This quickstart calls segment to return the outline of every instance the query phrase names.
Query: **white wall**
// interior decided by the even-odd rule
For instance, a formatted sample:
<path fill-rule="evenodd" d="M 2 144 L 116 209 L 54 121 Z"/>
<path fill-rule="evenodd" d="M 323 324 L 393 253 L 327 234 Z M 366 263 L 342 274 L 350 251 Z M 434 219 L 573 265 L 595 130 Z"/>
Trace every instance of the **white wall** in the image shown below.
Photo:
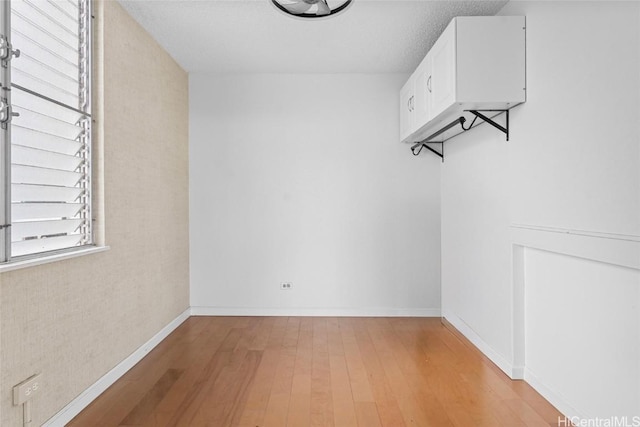
<path fill-rule="evenodd" d="M 442 273 L 443 313 L 510 375 L 522 375 L 566 414 L 586 417 L 640 414 L 640 296 L 640 4 L 636 2 L 513 2 L 508 3 L 499 14 L 527 16 L 527 103 L 512 110 L 510 143 L 492 127 L 482 126 L 447 143 L 447 156 L 442 171 Z M 566 348 L 556 349 L 557 343 L 564 343 Z"/>
<path fill-rule="evenodd" d="M 190 78 L 190 162 L 191 304 L 197 314 L 264 314 L 438 315 L 440 307 L 440 257 L 439 159 L 411 156 L 408 146 L 398 143 L 398 92 L 407 75 L 223 75 L 191 73 Z M 292 291 L 279 291 L 279 282 L 293 282 Z"/>

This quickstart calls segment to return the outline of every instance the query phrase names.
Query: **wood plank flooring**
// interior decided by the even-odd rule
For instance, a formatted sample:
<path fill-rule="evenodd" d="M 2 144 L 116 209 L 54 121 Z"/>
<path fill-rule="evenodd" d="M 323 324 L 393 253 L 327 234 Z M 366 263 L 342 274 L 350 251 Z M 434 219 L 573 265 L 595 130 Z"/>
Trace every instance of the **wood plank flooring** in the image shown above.
<path fill-rule="evenodd" d="M 191 317 L 134 367 L 67 425 L 72 427 L 93 426 L 247 426 L 251 427 L 314 426 L 433 426 L 437 427 L 508 426 L 541 426 L 558 425 L 559 412 L 523 381 L 512 381 L 485 357 L 447 322 L 436 318 L 199 317 Z"/>

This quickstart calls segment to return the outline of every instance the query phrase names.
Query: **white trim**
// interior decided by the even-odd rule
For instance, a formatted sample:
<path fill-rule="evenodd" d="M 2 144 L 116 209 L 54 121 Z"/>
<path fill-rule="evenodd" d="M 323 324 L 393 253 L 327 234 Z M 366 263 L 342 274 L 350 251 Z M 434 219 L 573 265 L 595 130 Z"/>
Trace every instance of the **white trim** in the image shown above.
<path fill-rule="evenodd" d="M 191 315 L 196 316 L 307 316 L 330 317 L 441 317 L 441 310 L 434 308 L 429 309 L 425 308 L 408 309 L 380 308 L 261 308 L 231 307 L 191 306 Z"/>
<path fill-rule="evenodd" d="M 443 317 L 450 323 L 475 346 L 499 368 L 512 379 L 523 379 L 524 367 L 518 366 L 513 366 L 513 363 L 509 361 L 488 344 L 468 325 L 464 321 L 447 310 L 443 310 Z"/>
<path fill-rule="evenodd" d="M 511 258 L 512 271 L 511 302 L 511 344 L 513 372 L 513 378 L 524 379 L 524 369 L 526 364 L 525 355 L 525 334 L 526 328 L 525 322 L 526 318 L 525 309 L 525 247 L 513 244 Z"/>
<path fill-rule="evenodd" d="M 633 235 L 623 235 L 588 231 L 564 229 L 526 225 L 511 224 L 511 237 L 512 243 L 522 246 L 571 256 L 640 270 L 640 237 Z"/>
<path fill-rule="evenodd" d="M 8 272 L 9 271 L 41 265 L 45 264 L 92 254 L 107 251 L 111 248 L 108 246 L 92 246 L 71 251 L 27 259 L 14 262 L 9 262 L 5 264 L 0 264 L 0 273 Z"/>
<path fill-rule="evenodd" d="M 510 227 L 515 228 L 526 229 L 534 231 L 538 231 L 553 232 L 563 234 L 579 235 L 582 236 L 620 240 L 640 242 L 640 236 L 629 234 L 616 234 L 590 230 L 568 229 L 527 224 L 522 224 L 512 223 Z"/>
<path fill-rule="evenodd" d="M 149 340 L 111 370 L 104 375 L 56 414 L 43 424 L 43 427 L 63 427 L 91 403 L 95 399 L 122 376 L 145 356 L 190 316 L 190 309 L 187 309 L 162 329 Z"/>
<path fill-rule="evenodd" d="M 524 380 L 557 409 L 561 413 L 566 417 L 572 420 L 575 424 L 580 425 L 575 422 L 579 419 L 589 419 L 585 415 L 580 413 L 570 404 L 567 401 L 564 397 L 552 391 L 552 388 L 548 386 L 538 379 L 530 370 L 525 368 L 524 373 Z"/>

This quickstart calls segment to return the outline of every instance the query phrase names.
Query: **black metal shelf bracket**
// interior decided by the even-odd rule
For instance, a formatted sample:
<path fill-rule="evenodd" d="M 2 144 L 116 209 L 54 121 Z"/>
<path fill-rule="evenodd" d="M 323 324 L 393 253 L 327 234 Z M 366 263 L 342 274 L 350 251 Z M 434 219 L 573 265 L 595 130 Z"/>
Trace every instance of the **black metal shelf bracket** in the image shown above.
<path fill-rule="evenodd" d="M 506 141 L 509 141 L 509 110 L 467 110 L 475 116 L 470 127 L 471 128 L 476 119 L 479 118 L 504 133 L 506 137 Z M 505 127 L 499 124 L 490 118 L 479 112 L 481 111 L 488 112 L 506 112 L 505 123 Z M 464 126 L 462 126 L 465 131 L 470 129 L 464 129 Z"/>
<path fill-rule="evenodd" d="M 444 144 L 445 140 L 441 141 L 432 141 L 443 133 L 454 127 L 459 124 L 464 128 L 463 124 L 465 123 L 466 119 L 461 116 L 448 124 L 436 132 L 432 134 L 423 140 L 415 144 L 411 148 L 412 153 L 415 157 L 419 155 L 423 148 L 426 148 L 430 151 L 439 156 L 444 163 Z M 440 144 L 440 152 L 437 151 L 427 145 L 425 145 L 431 143 Z M 419 146 L 420 148 L 416 150 Z"/>
<path fill-rule="evenodd" d="M 433 143 L 440 144 L 440 152 L 437 151 L 424 143 L 419 143 L 415 144 L 411 147 L 412 153 L 414 156 L 418 156 L 422 150 L 424 148 L 425 148 L 441 158 L 442 159 L 444 159 L 444 146 L 443 142 L 430 142 Z"/>
<path fill-rule="evenodd" d="M 506 141 L 509 141 L 509 110 L 465 110 L 474 115 L 473 119 L 467 128 L 464 124 L 466 121 L 465 117 L 461 116 L 446 125 L 436 132 L 432 134 L 423 140 L 418 142 L 411 146 L 411 151 L 414 156 L 418 156 L 424 148 L 425 148 L 441 158 L 444 163 L 444 142 L 457 135 L 457 134 L 441 141 L 434 141 L 435 138 L 459 124 L 463 132 L 468 131 L 473 128 L 475 123 L 478 118 L 504 133 L 506 137 Z M 499 124 L 481 112 L 487 112 L 506 113 L 505 122 L 505 127 Z M 440 144 L 440 151 L 438 151 L 426 144 Z"/>

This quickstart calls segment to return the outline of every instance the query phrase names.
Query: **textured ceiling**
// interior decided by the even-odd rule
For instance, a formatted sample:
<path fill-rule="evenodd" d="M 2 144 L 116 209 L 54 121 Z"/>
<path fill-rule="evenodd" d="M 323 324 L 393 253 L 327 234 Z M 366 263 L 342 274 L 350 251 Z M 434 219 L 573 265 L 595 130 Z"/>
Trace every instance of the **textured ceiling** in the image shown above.
<path fill-rule="evenodd" d="M 507 1 L 441 1 L 357 0 L 342 14 L 320 20 L 305 20 L 284 15 L 267 0 L 119 0 L 126 9 L 177 61 L 187 71 L 274 73 L 384 73 L 412 71 L 427 52 L 452 17 L 462 15 L 494 15 Z"/>

